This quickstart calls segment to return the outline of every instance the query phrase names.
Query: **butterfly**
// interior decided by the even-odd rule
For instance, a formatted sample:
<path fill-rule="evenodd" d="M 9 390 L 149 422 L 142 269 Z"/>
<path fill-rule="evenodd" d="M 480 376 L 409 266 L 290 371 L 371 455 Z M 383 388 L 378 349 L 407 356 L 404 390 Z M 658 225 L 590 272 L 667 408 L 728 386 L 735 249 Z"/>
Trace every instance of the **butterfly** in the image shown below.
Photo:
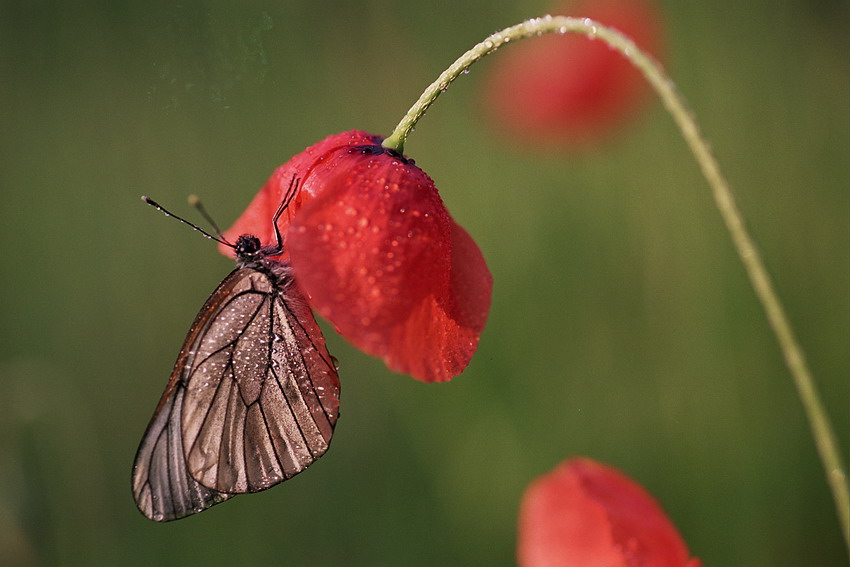
<path fill-rule="evenodd" d="M 262 491 L 298 474 L 327 452 L 338 416 L 340 387 L 334 358 L 328 352 L 320 330 L 305 299 L 296 286 L 288 262 L 275 259 L 284 249 L 277 222 L 298 189 L 294 177 L 283 201 L 273 217 L 276 243 L 264 246 L 251 234 L 240 235 L 235 244 L 228 243 L 200 205 L 196 204 L 220 236 L 215 237 L 191 223 L 173 215 L 147 197 L 141 198 L 157 209 L 189 225 L 207 237 L 234 248 L 237 267 L 218 286 L 200 310 L 185 339 L 168 382 L 137 451 L 132 474 L 132 491 L 139 510 L 152 521 L 170 521 L 198 513 L 235 495 Z"/>

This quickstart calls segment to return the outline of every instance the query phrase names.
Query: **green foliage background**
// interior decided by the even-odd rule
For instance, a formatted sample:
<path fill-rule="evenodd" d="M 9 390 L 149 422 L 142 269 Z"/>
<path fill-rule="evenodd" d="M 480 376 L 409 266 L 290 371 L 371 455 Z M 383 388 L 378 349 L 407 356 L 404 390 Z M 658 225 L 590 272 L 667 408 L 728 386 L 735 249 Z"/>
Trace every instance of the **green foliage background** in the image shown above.
<path fill-rule="evenodd" d="M 406 152 L 435 179 L 450 210 L 480 244 L 495 278 L 493 309 L 476 357 L 464 374 L 447 385 L 427 385 L 393 374 L 328 331 L 329 348 L 341 360 L 342 415 L 331 451 L 308 472 L 264 494 L 235 499 L 196 517 L 162 526 L 146 521 L 135 509 L 128 486 L 132 459 L 188 326 L 207 295 L 232 266 L 209 242 L 140 203 L 142 193 L 192 217 L 184 197 L 197 192 L 224 226 L 237 216 L 276 166 L 328 134 L 356 127 L 386 135 L 427 84 L 459 54 L 491 32 L 548 10 L 541 1 L 289 3 L 257 2 L 1 2 L 0 7 L 0 234 L 5 250 L 0 307 L 0 563 L 7 565 L 512 565 L 517 506 L 525 485 L 570 455 L 585 455 L 621 469 L 654 493 L 705 565 L 848 565 L 821 465 L 789 375 L 697 167 L 669 118 L 656 103 L 619 135 L 597 149 L 552 155 L 500 138 L 480 111 L 482 76 L 499 54 L 479 64 L 436 104 L 407 143 Z M 693 107 L 725 168 L 806 352 L 846 453 L 848 436 L 848 191 L 850 184 L 850 87 L 847 3 L 823 0 L 667 1 L 662 4 L 668 32 L 666 66 Z"/>

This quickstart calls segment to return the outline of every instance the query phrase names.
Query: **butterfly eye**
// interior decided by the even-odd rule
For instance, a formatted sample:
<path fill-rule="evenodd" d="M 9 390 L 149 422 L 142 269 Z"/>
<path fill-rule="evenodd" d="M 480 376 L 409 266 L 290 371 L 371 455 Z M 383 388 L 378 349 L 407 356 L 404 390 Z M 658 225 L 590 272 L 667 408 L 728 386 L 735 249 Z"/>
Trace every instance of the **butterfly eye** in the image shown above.
<path fill-rule="evenodd" d="M 237 241 L 235 246 L 235 250 L 237 257 L 244 256 L 251 256 L 261 249 L 260 239 L 252 235 L 246 234 L 240 236 Z"/>

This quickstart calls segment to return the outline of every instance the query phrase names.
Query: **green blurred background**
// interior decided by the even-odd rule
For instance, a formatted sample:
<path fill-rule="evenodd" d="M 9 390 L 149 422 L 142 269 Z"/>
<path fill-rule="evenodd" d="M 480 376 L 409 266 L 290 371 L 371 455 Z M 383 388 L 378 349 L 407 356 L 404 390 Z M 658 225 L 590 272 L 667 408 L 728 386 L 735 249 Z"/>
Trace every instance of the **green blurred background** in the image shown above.
<path fill-rule="evenodd" d="M 407 143 L 406 152 L 435 179 L 450 210 L 478 241 L 495 277 L 493 308 L 478 352 L 465 374 L 446 385 L 427 385 L 390 372 L 328 331 L 328 345 L 341 362 L 342 414 L 331 451 L 308 472 L 266 493 L 236 499 L 195 517 L 160 526 L 136 511 L 128 485 L 133 456 L 187 329 L 202 302 L 232 266 L 209 242 L 139 202 L 143 193 L 194 219 L 185 196 L 197 192 L 223 226 L 234 220 L 275 167 L 327 134 L 354 128 L 387 135 L 425 86 L 456 57 L 488 33 L 550 9 L 545 1 L 487 0 L 438 3 L 372 1 L 358 3 L 270 2 L 3 2 L 0 6 L 0 176 L 4 249 L 0 357 L 0 565 L 180 565 L 241 563 L 271 565 L 513 565 L 516 514 L 523 487 L 570 455 L 585 455 L 624 470 L 655 494 L 704 565 L 847 565 L 846 553 L 820 463 L 791 379 L 694 161 L 669 118 L 655 101 L 628 128 L 597 149 L 550 156 L 499 138 L 479 108 L 481 80 L 498 55 L 480 63 L 436 104 Z M 661 5 L 667 27 L 666 65 L 700 119 L 733 186 L 805 349 L 846 455 L 848 435 L 848 189 L 850 185 L 850 102 L 847 3 L 823 0 L 667 1 Z"/>

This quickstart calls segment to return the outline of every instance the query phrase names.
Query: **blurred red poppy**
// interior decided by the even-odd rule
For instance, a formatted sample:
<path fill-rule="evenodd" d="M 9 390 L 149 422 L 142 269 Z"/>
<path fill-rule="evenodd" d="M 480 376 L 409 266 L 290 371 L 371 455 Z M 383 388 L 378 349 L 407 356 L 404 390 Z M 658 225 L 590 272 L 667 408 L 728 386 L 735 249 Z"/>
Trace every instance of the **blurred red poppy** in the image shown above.
<path fill-rule="evenodd" d="M 636 114 L 649 90 L 639 72 L 621 55 L 602 43 L 576 34 L 543 36 L 511 46 L 495 63 L 484 84 L 486 109 L 495 124 L 509 135 L 530 143 L 536 148 L 551 146 L 575 146 L 597 141 Z M 634 40 L 637 45 L 657 57 L 661 48 L 661 23 L 660 12 L 652 0 L 579 0 L 575 2 L 559 3 L 551 13 L 591 18 L 606 26 L 615 28 Z"/>
<path fill-rule="evenodd" d="M 303 151 L 278 168 L 237 221 L 223 235 L 232 242 L 242 233 L 252 233 L 265 243 L 273 242 L 273 230 L 268 221 L 280 202 L 293 176 L 300 179 L 300 190 L 279 222 L 296 282 L 317 311 L 335 325 L 339 333 L 363 351 L 382 358 L 390 368 L 427 382 L 446 381 L 463 371 L 475 351 L 489 311 L 493 280 L 479 249 L 464 229 L 455 223 L 445 207 L 431 178 L 408 158 L 380 146 L 382 138 L 358 130 L 333 135 Z M 230 248 L 220 247 L 222 252 L 232 256 Z"/>
<path fill-rule="evenodd" d="M 521 567 L 571 566 L 592 567 L 701 567 L 701 561 L 690 557 L 686 544 L 656 501 L 639 485 L 618 471 L 586 458 L 574 458 L 564 462 L 552 472 L 535 480 L 525 492 L 520 511 L 517 548 L 518 562 Z"/>

